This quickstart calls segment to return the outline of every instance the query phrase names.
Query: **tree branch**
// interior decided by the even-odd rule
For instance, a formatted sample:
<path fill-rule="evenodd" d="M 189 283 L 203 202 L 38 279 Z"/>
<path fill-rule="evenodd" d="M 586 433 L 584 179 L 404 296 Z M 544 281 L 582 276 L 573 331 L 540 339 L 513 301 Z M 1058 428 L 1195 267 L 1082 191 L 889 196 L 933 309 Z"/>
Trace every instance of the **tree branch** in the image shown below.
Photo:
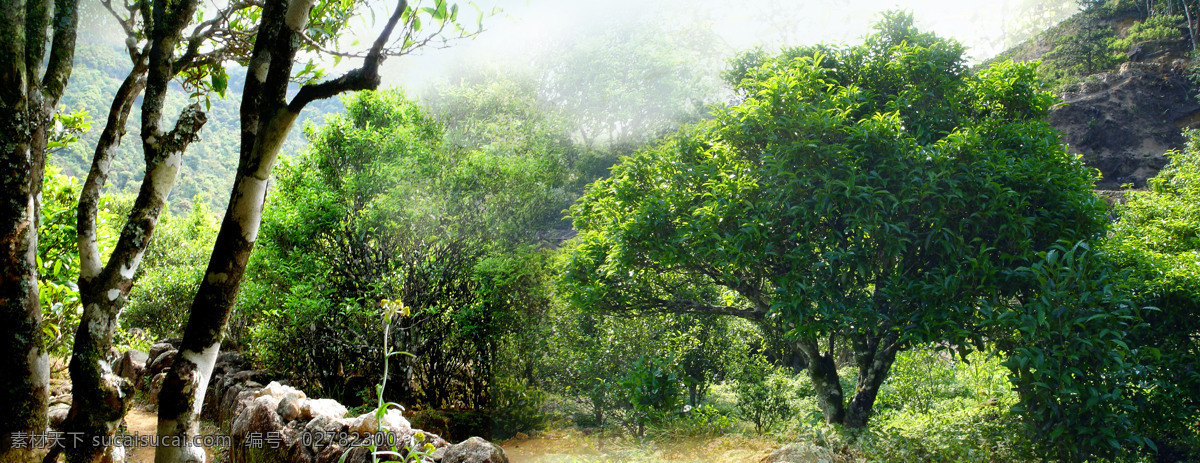
<path fill-rule="evenodd" d="M 334 80 L 303 86 L 288 105 L 288 110 L 294 113 L 299 113 L 308 103 L 320 99 L 328 98 L 343 92 L 357 90 L 365 90 L 377 88 L 380 82 L 378 71 L 379 67 L 386 56 L 384 48 L 407 6 L 406 0 L 400 0 L 384 28 L 376 39 L 361 67 L 350 71 Z"/>
<path fill-rule="evenodd" d="M 82 187 L 77 212 L 77 242 L 81 265 L 79 282 L 81 290 L 86 288 L 93 279 L 99 275 L 102 267 L 97 243 L 96 218 L 101 191 L 106 182 L 110 169 L 112 159 L 125 132 L 128 116 L 137 97 L 145 86 L 146 61 L 144 52 L 142 58 L 134 67 L 118 89 L 111 105 L 106 125 L 98 140 L 89 174 Z"/>
<path fill-rule="evenodd" d="M 760 321 L 767 315 L 767 311 L 752 307 L 742 307 L 714 305 L 696 301 L 684 300 L 685 301 L 658 299 L 646 300 L 646 310 L 667 313 L 690 314 L 729 315 L 738 317 L 753 321 Z"/>

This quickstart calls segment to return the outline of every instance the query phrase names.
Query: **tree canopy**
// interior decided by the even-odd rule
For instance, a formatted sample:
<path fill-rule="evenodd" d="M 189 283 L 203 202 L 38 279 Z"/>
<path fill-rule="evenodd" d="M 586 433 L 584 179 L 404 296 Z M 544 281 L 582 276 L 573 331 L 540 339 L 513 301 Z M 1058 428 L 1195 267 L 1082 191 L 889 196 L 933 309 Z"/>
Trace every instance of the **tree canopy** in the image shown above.
<path fill-rule="evenodd" d="M 1032 65 L 999 64 L 975 76 L 965 70 L 962 45 L 913 28 L 911 16 L 887 14 L 863 45 L 845 48 L 813 47 L 742 57 L 743 68 L 730 74 L 744 100 L 617 165 L 611 178 L 595 183 L 571 212 L 580 236 L 566 262 L 563 286 L 575 303 L 595 309 L 719 313 L 743 316 L 788 334 L 806 358 L 826 421 L 862 427 L 897 351 L 916 343 L 950 343 L 957 346 L 983 339 L 977 323 L 991 312 L 984 309 L 1022 287 L 1019 269 L 1055 243 L 1084 240 L 1104 229 L 1103 205 L 1090 190 L 1096 174 L 1062 148 L 1056 132 L 1043 120 L 1053 99 L 1038 88 Z M 859 371 L 857 392 L 848 405 L 844 404 L 832 356 L 849 345 Z"/>

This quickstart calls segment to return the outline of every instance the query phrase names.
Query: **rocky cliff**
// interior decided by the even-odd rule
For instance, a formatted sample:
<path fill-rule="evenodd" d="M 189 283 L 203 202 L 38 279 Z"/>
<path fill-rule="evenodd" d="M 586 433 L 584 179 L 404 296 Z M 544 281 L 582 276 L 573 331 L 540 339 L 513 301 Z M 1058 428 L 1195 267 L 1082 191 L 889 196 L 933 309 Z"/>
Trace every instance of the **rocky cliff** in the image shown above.
<path fill-rule="evenodd" d="M 1051 111 L 1050 122 L 1063 132 L 1069 151 L 1082 155 L 1085 162 L 1101 171 L 1102 177 L 1096 188 L 1103 190 L 1118 189 L 1125 184 L 1143 187 L 1147 178 L 1154 176 L 1168 161 L 1163 155 L 1166 151 L 1184 147 L 1183 129 L 1200 127 L 1200 104 L 1194 96 L 1195 90 L 1185 75 L 1192 63 L 1186 58 L 1190 43 L 1184 40 L 1137 44 L 1130 54 L 1130 60 L 1115 70 L 1090 76 L 1075 89 L 1063 95 L 1063 104 Z"/>
<path fill-rule="evenodd" d="M 1073 82 L 1058 89 L 1064 102 L 1052 110 L 1049 121 L 1062 132 L 1069 151 L 1081 155 L 1087 164 L 1100 170 L 1102 178 L 1097 184 L 1098 190 L 1115 190 L 1128 183 L 1139 189 L 1168 162 L 1162 153 L 1184 147 L 1183 129 L 1200 128 L 1200 100 L 1196 97 L 1197 87 L 1187 76 L 1199 72 L 1191 57 L 1192 47 L 1185 23 L 1180 23 L 1177 38 L 1141 41 L 1130 44 L 1127 50 L 1115 52 L 1112 62 L 1120 63 L 1100 72 L 1082 76 L 1065 70 L 1053 50 L 1066 42 L 1087 36 L 1079 31 L 1088 20 L 1111 30 L 1112 39 L 1130 37 L 1129 30 L 1142 20 L 1136 9 L 1125 8 L 1109 13 L 1081 13 L 1036 37 L 998 56 L 996 60 L 1011 59 L 1018 61 L 1041 60 L 1051 68 L 1058 68 L 1056 77 Z M 1105 50 L 1109 43 L 1096 44 Z"/>

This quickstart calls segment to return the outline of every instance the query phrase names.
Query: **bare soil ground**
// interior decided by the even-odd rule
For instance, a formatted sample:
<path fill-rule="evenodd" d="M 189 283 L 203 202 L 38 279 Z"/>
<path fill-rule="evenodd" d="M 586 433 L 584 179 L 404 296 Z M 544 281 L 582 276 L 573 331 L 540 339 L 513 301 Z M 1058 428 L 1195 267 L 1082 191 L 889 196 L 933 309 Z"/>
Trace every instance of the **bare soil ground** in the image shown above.
<path fill-rule="evenodd" d="M 607 462 L 706 462 L 757 463 L 780 446 L 780 442 L 768 437 L 749 437 L 737 435 L 672 439 L 663 441 L 640 441 L 625 439 L 616 440 L 609 438 L 599 441 L 595 435 L 584 435 L 575 430 L 547 432 L 534 437 L 507 440 L 500 443 L 512 463 Z"/>

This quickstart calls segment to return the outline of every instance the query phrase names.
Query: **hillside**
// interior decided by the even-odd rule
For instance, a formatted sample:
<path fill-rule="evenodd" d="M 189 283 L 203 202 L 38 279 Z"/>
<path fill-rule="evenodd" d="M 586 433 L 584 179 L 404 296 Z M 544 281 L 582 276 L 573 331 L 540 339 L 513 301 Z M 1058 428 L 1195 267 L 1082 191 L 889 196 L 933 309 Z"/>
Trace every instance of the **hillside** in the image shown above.
<path fill-rule="evenodd" d="M 193 198 L 198 195 L 207 199 L 215 210 L 224 210 L 235 173 L 238 157 L 239 110 L 245 73 L 244 68 L 233 66 L 227 69 L 230 78 L 230 85 L 224 98 L 217 95 L 211 97 L 207 123 L 200 133 L 201 140 L 191 145 L 185 154 L 177 183 L 169 198 L 172 208 L 178 210 L 189 208 Z M 79 142 L 53 154 L 50 161 L 65 174 L 82 179 L 88 174 L 97 140 L 105 122 L 112 96 L 130 69 L 129 58 L 119 44 L 79 41 L 75 56 L 75 65 L 70 82 L 62 99 L 62 105 L 67 111 L 86 110 L 92 119 L 92 128 Z M 105 192 L 136 194 L 146 166 L 141 152 L 140 125 L 140 100 L 132 109 L 126 133 L 113 164 Z M 298 129 L 308 122 L 321 123 L 327 113 L 343 111 L 341 103 L 335 99 L 315 102 L 300 115 L 303 120 Z M 177 86 L 169 94 L 165 113 L 171 121 L 188 102 L 184 90 Z M 293 155 L 306 145 L 302 130 L 293 130 L 282 149 L 284 156 Z"/>
<path fill-rule="evenodd" d="M 1089 9 L 999 55 L 992 62 L 1010 59 L 1018 61 L 1042 60 L 1042 76 L 1062 96 L 1063 104 L 1052 111 L 1050 121 L 1061 131 L 1070 151 L 1082 155 L 1085 162 L 1101 171 L 1103 177 L 1096 185 L 1099 190 L 1116 190 L 1127 184 L 1140 188 L 1168 162 L 1163 152 L 1184 147 L 1183 129 L 1200 128 L 1200 102 L 1195 96 L 1197 67 L 1191 53 L 1192 46 L 1184 16 L 1159 13 L 1148 20 L 1133 2 L 1124 1 Z"/>

